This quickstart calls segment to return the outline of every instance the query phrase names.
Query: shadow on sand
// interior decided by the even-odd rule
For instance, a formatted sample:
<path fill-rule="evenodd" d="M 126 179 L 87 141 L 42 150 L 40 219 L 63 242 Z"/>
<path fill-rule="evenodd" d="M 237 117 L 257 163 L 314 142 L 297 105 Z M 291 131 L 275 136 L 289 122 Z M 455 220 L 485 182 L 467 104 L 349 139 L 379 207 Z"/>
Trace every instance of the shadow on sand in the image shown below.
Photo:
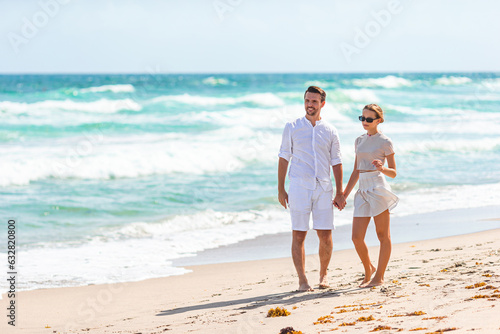
<path fill-rule="evenodd" d="M 320 290 L 320 288 L 310 292 L 298 292 L 296 291 L 272 294 L 269 294 L 261 296 L 228 301 L 223 301 L 182 307 L 169 310 L 164 310 L 157 314 L 157 316 L 165 316 L 199 310 L 204 310 L 242 305 L 244 305 L 234 310 L 248 310 L 271 305 L 292 305 L 297 303 L 316 299 L 325 298 L 339 297 L 344 294 L 364 290 L 364 288 L 350 288 L 337 290 L 329 289 Z"/>

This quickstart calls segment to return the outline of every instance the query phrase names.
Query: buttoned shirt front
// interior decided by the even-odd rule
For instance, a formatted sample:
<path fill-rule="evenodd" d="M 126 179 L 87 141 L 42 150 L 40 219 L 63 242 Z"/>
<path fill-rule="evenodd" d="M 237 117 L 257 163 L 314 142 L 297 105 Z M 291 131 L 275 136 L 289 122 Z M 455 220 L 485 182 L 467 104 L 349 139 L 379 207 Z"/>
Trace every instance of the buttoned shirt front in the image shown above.
<path fill-rule="evenodd" d="M 291 162 L 288 176 L 291 182 L 296 182 L 307 189 L 314 190 L 318 181 L 325 192 L 333 189 L 330 173 L 330 166 L 334 166 L 342 163 L 338 133 L 334 126 L 321 119 L 316 121 L 315 126 L 304 116 L 286 124 L 282 136 L 282 142 L 278 156 Z"/>

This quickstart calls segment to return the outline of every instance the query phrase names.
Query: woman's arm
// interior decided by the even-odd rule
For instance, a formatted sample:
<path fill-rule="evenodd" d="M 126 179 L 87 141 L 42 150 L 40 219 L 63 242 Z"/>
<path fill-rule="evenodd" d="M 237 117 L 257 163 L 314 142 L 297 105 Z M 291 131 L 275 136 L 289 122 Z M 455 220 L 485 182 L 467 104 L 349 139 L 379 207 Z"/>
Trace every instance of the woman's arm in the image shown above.
<path fill-rule="evenodd" d="M 347 185 L 344 191 L 344 198 L 347 199 L 350 193 L 354 187 L 357 182 L 359 178 L 359 172 L 357 168 L 357 156 L 354 163 L 354 168 Z"/>
<path fill-rule="evenodd" d="M 379 160 L 374 160 L 373 163 L 377 169 L 379 171 L 385 175 L 394 179 L 397 175 L 395 159 L 395 155 L 394 153 L 386 156 L 388 167 L 384 167 L 381 161 Z"/>

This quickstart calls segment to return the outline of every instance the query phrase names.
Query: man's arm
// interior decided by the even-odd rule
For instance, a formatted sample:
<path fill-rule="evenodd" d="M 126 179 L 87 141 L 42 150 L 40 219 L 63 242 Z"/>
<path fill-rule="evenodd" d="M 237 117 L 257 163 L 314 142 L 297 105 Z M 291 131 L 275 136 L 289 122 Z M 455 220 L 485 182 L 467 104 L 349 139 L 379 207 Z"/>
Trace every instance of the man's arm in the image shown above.
<path fill-rule="evenodd" d="M 286 209 L 287 207 L 288 199 L 288 195 L 285 189 L 285 180 L 287 172 L 289 162 L 285 159 L 281 157 L 279 158 L 278 175 L 278 198 L 281 205 Z"/>
<path fill-rule="evenodd" d="M 280 146 L 278 171 L 278 198 L 281 205 L 286 209 L 288 202 L 288 195 L 285 189 L 285 180 L 289 162 L 292 157 L 293 146 L 292 142 L 292 138 L 290 130 L 290 123 L 287 123 L 283 131 L 282 138 L 281 146 Z"/>
<path fill-rule="evenodd" d="M 345 207 L 346 203 L 343 193 L 343 169 L 342 164 L 338 164 L 333 166 L 332 167 L 332 168 L 336 185 L 336 193 L 335 197 L 334 202 L 333 204 L 340 210 L 341 210 Z"/>
<path fill-rule="evenodd" d="M 334 206 L 341 210 L 345 207 L 346 203 L 343 194 L 343 173 L 342 160 L 340 146 L 340 141 L 337 130 L 335 129 L 332 135 L 332 140 L 330 152 L 330 164 L 332 167 L 336 185 L 336 195 L 333 202 Z"/>

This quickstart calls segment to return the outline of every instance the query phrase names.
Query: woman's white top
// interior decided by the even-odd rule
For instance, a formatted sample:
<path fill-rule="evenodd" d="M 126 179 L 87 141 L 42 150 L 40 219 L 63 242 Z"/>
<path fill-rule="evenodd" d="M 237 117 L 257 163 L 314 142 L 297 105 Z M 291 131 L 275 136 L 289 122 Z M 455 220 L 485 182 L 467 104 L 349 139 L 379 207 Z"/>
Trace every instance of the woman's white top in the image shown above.
<path fill-rule="evenodd" d="M 385 157 L 389 155 L 394 154 L 393 145 L 391 139 L 379 132 L 379 133 L 369 136 L 368 134 L 364 134 L 358 137 L 355 141 L 355 149 L 357 161 L 357 170 L 366 170 L 368 171 L 377 170 L 375 166 L 371 162 L 376 159 L 381 160 L 384 165 L 385 161 Z"/>

